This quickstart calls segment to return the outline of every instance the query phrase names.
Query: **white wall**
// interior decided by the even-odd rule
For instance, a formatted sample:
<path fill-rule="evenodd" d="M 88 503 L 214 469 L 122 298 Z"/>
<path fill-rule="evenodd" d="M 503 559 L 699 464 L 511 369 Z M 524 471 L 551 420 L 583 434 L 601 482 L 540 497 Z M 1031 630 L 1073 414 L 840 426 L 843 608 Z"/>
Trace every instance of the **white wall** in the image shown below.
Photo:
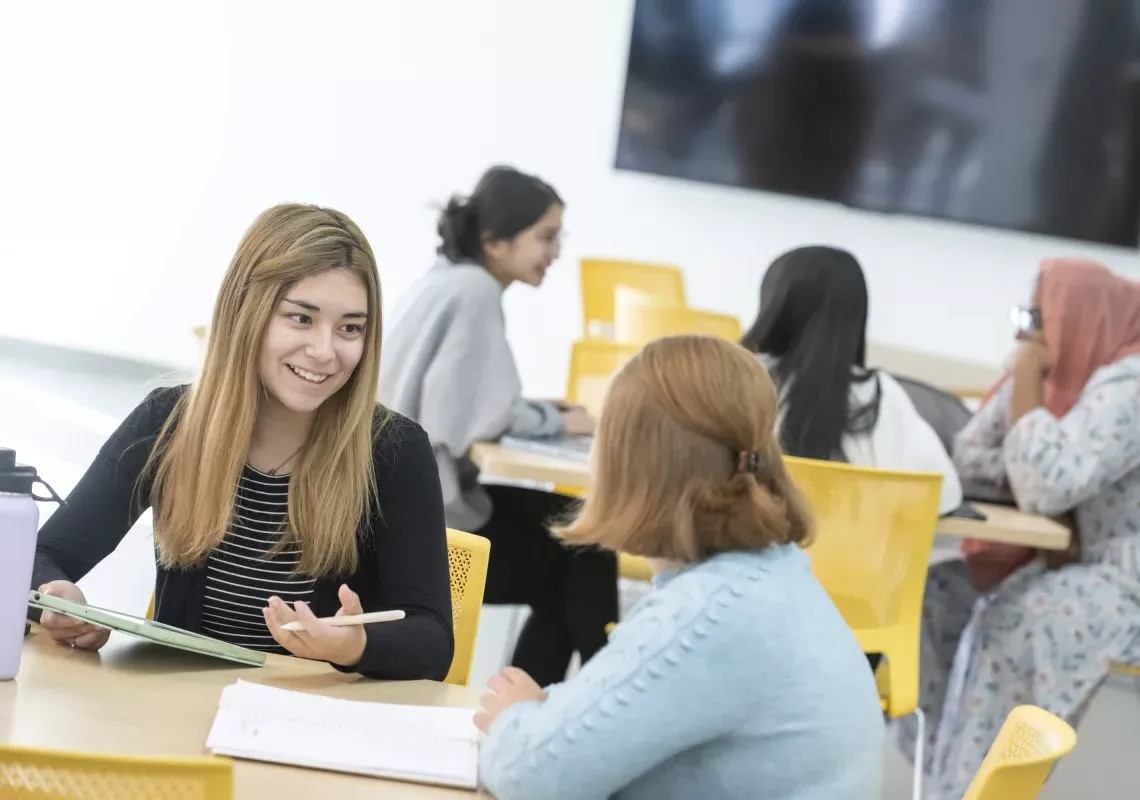
<path fill-rule="evenodd" d="M 416 0 L 412 2 L 282 2 L 278 0 L 164 2 L 0 1 L 0 333 L 185 366 L 196 358 L 189 327 L 207 320 L 218 281 L 245 226 L 266 206 L 286 200 L 315 202 L 343 209 L 362 225 L 379 256 L 388 308 L 434 257 L 434 202 L 471 185 L 487 164 L 506 160 L 548 178 L 568 201 L 568 237 L 562 265 L 539 291 L 516 287 L 506 295 L 512 340 L 528 390 L 545 396 L 561 390 L 568 344 L 580 333 L 576 259 L 585 254 L 674 262 L 684 266 L 691 303 L 752 318 L 762 269 L 779 251 L 813 241 L 851 248 L 864 263 L 872 294 L 871 338 L 985 362 L 998 362 L 1009 345 L 1007 307 L 1023 299 L 1038 260 L 1049 255 L 1088 255 L 1140 278 L 1140 259 L 1133 253 L 955 225 L 865 214 L 826 204 L 615 172 L 613 158 L 633 0 Z"/>

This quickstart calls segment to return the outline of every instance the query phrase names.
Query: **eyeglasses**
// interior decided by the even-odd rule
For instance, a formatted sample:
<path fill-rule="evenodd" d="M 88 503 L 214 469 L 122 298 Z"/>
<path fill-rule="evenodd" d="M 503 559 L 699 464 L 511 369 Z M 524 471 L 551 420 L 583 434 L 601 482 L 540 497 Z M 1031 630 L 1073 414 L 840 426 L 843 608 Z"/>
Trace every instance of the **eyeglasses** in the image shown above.
<path fill-rule="evenodd" d="M 540 235 L 540 239 L 545 246 L 556 247 L 561 247 L 564 243 L 568 235 L 567 230 L 561 229 L 550 233 Z"/>
<path fill-rule="evenodd" d="M 1011 322 L 1019 334 L 1031 335 L 1042 331 L 1042 319 L 1040 309 L 1030 307 L 1016 306 L 1010 309 Z"/>

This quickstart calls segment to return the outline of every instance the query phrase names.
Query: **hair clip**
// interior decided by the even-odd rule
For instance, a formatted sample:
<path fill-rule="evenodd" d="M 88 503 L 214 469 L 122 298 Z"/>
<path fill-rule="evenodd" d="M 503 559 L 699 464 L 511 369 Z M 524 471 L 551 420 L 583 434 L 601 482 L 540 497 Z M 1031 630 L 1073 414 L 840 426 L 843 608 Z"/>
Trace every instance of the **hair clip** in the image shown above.
<path fill-rule="evenodd" d="M 738 473 L 756 473 L 760 470 L 762 463 L 762 455 L 760 451 L 751 450 L 753 451 L 740 451 L 738 458 L 737 469 Z"/>

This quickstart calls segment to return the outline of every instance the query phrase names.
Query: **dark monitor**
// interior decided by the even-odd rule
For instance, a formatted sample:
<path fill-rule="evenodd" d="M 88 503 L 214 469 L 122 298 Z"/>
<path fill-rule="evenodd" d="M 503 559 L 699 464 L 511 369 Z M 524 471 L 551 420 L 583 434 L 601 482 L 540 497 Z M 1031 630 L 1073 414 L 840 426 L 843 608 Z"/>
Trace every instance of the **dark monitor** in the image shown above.
<path fill-rule="evenodd" d="M 1140 205 L 1140 4 L 1134 0 L 636 0 L 616 162 L 619 168 L 826 200 L 875 211 L 934 217 L 1136 248 Z"/>

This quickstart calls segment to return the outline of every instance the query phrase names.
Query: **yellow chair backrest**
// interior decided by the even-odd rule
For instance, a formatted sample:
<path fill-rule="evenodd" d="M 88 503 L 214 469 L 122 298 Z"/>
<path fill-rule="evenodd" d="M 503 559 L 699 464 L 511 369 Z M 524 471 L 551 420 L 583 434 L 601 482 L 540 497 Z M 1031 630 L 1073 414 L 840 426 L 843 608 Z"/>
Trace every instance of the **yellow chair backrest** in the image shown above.
<path fill-rule="evenodd" d="M 585 338 L 612 338 L 611 332 L 614 321 L 614 294 L 617 286 L 625 286 L 645 293 L 670 304 L 685 305 L 683 272 L 677 267 L 616 260 L 583 259 L 580 263 L 581 288 Z"/>
<path fill-rule="evenodd" d="M 1078 739 L 1074 729 L 1062 719 L 1040 708 L 1033 706 L 1017 706 L 1008 715 L 963 800 L 1035 800 L 1056 761 L 1073 750 Z"/>
<path fill-rule="evenodd" d="M 444 681 L 456 685 L 468 685 L 478 630 L 489 559 L 490 543 L 486 538 L 448 528 L 447 534 L 449 572 L 455 646 L 452 664 Z M 147 619 L 154 619 L 154 597 L 152 593 L 146 614 Z"/>
<path fill-rule="evenodd" d="M 122 800 L 126 798 L 170 798 L 174 800 L 231 800 L 233 796 L 233 769 L 231 760 L 211 757 L 181 758 L 160 758 L 93 754 L 25 748 L 0 745 L 0 798 L 36 800 Z"/>
<path fill-rule="evenodd" d="M 738 342 L 742 334 L 739 320 L 730 315 L 656 302 L 640 302 L 634 297 L 631 302 L 622 302 L 614 322 L 614 340 L 621 343 L 639 346 L 663 337 L 681 334 L 700 334 L 713 336 L 732 342 Z"/>
<path fill-rule="evenodd" d="M 910 473 L 857 467 L 845 464 L 789 457 L 784 459 L 791 476 L 807 497 L 816 518 L 817 536 L 808 549 L 813 571 L 855 633 L 865 653 L 883 653 L 887 662 L 880 668 L 884 710 L 893 719 L 913 712 L 918 700 L 919 625 L 929 559 L 938 520 L 942 475 L 933 473 Z"/>
<path fill-rule="evenodd" d="M 477 637 L 489 560 L 490 542 L 486 538 L 449 528 L 447 532 L 448 554 L 455 648 L 452 665 L 445 679 L 447 683 L 466 686 L 469 681 Z"/>
<path fill-rule="evenodd" d="M 600 413 L 603 398 L 610 379 L 624 364 L 638 352 L 638 348 L 602 340 L 576 341 L 572 347 L 569 369 L 566 398 L 569 402 L 583 404 L 593 415 Z"/>

